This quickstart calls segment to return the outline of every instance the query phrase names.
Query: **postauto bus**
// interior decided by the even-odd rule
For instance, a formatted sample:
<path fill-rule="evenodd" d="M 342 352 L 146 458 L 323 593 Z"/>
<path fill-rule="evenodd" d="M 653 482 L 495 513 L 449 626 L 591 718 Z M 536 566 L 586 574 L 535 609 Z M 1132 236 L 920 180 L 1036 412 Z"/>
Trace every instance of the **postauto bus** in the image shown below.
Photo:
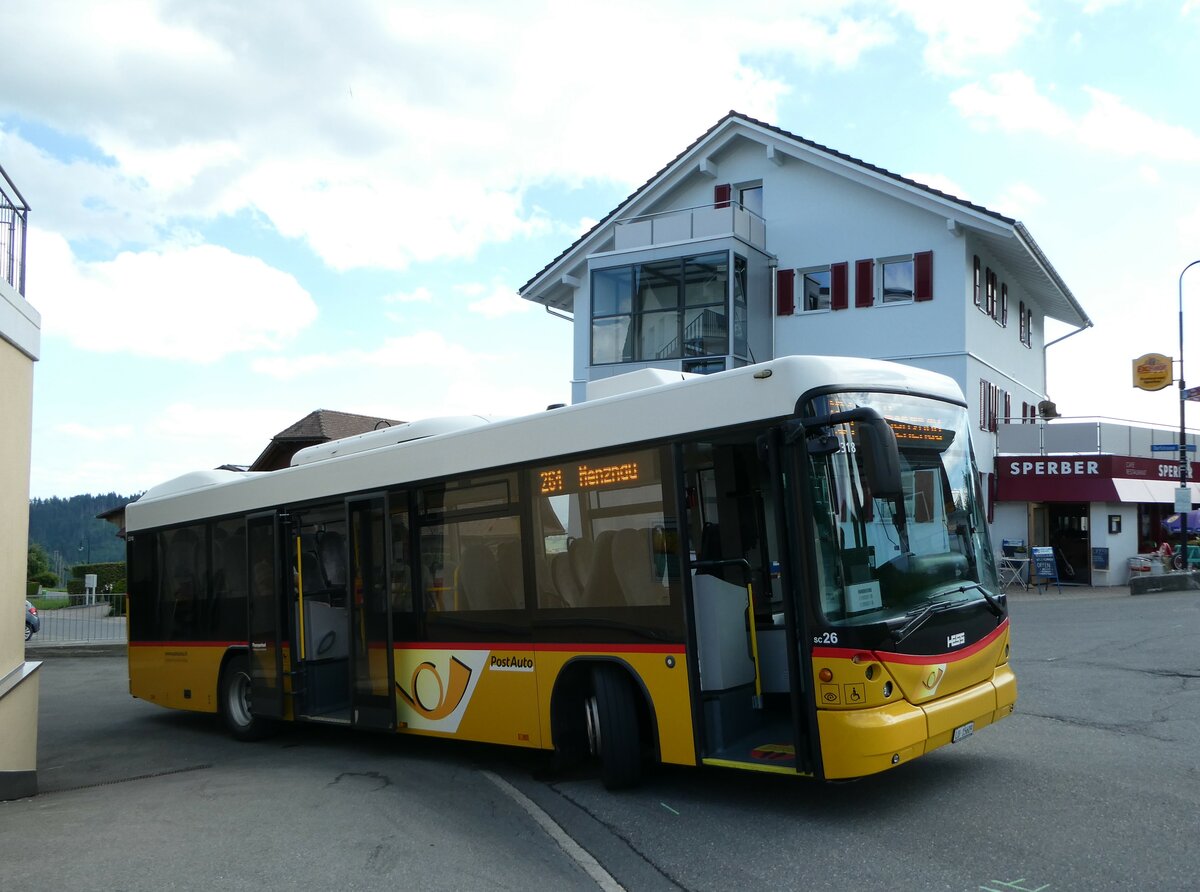
<path fill-rule="evenodd" d="M 1013 712 L 1017 686 L 1009 664 L 1009 622 L 983 514 L 965 404 L 955 383 L 934 373 L 874 360 L 790 357 L 703 377 L 645 370 L 607 381 L 604 397 L 504 421 L 470 415 L 405 424 L 301 450 L 287 469 L 264 473 L 202 471 L 156 486 L 127 509 L 130 608 L 129 674 L 132 695 L 168 707 L 220 714 L 235 737 L 258 738 L 280 721 L 315 722 L 556 751 L 566 761 L 594 758 L 609 787 L 633 785 L 647 764 L 709 765 L 828 779 L 870 776 L 962 739 Z"/>

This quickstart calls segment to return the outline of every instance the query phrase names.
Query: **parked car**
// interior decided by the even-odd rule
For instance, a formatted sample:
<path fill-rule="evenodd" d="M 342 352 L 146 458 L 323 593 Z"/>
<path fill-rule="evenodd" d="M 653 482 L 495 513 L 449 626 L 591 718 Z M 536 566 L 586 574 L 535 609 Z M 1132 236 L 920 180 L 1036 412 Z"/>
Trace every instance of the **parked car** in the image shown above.
<path fill-rule="evenodd" d="M 27 641 L 36 633 L 40 630 L 40 618 L 36 608 L 30 601 L 25 600 L 25 640 Z"/>

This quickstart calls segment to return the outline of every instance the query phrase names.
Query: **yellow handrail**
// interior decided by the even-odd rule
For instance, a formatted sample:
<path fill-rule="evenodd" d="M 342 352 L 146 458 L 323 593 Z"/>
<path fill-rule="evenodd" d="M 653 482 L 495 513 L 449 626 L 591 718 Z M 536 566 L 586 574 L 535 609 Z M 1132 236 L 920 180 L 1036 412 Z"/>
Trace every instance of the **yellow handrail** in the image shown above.
<path fill-rule="evenodd" d="M 762 707 L 762 689 L 760 663 L 757 641 L 754 602 L 752 583 L 747 582 L 748 602 L 748 623 L 750 635 L 750 639 L 755 676 L 755 690 L 754 705 L 757 709 Z"/>

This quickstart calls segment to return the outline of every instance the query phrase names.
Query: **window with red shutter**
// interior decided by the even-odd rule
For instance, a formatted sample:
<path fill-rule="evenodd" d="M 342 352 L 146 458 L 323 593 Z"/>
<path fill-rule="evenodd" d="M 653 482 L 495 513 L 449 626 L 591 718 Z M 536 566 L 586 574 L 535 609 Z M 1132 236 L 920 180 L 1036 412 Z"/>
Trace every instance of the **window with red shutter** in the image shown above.
<path fill-rule="evenodd" d="M 730 203 L 731 195 L 731 184 L 720 184 L 714 186 L 714 208 L 719 209 L 728 208 Z"/>
<path fill-rule="evenodd" d="M 871 307 L 874 302 L 874 285 L 873 278 L 874 261 L 869 259 L 856 261 L 855 307 Z"/>
<path fill-rule="evenodd" d="M 831 298 L 830 305 L 832 310 L 843 310 L 848 308 L 848 262 L 831 264 Z"/>
<path fill-rule="evenodd" d="M 791 269 L 780 269 L 776 271 L 777 279 L 777 315 L 785 316 L 794 314 L 794 293 L 795 271 Z"/>

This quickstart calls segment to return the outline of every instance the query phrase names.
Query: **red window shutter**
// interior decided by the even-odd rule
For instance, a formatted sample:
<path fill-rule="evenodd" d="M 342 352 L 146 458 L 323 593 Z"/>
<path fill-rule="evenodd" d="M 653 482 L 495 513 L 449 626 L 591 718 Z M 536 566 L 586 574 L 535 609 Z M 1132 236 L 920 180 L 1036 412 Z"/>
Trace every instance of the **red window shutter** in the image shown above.
<path fill-rule="evenodd" d="M 856 264 L 855 307 L 871 307 L 874 302 L 873 277 L 874 260 L 858 260 Z"/>
<path fill-rule="evenodd" d="M 914 266 L 914 301 L 927 301 L 933 299 L 932 256 L 932 251 L 927 251 L 913 254 Z"/>
<path fill-rule="evenodd" d="M 794 314 L 794 293 L 795 271 L 791 269 L 778 269 L 776 273 L 777 277 L 777 315 L 785 316 Z"/>
<path fill-rule="evenodd" d="M 714 186 L 714 207 L 720 209 L 729 207 L 731 196 L 731 184 L 720 184 Z"/>
<path fill-rule="evenodd" d="M 843 310 L 848 308 L 848 262 L 831 264 L 831 298 L 830 305 L 832 310 Z"/>
<path fill-rule="evenodd" d="M 1002 420 L 1006 423 L 1011 423 L 1012 415 L 1012 407 L 1011 394 L 1005 390 L 1004 397 L 1004 416 Z"/>

